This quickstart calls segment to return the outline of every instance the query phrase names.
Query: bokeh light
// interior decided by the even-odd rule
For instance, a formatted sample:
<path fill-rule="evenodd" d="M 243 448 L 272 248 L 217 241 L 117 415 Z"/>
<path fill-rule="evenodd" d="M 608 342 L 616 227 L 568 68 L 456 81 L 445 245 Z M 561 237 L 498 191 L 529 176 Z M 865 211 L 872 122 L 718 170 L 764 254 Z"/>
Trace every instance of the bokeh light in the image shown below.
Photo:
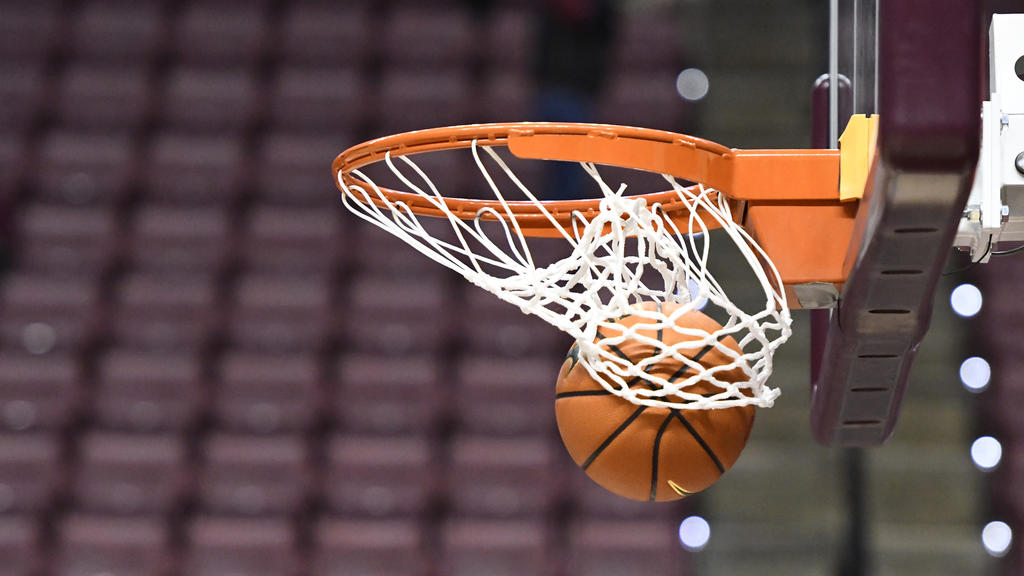
<path fill-rule="evenodd" d="M 978 438 L 972 443 L 971 450 L 971 457 L 976 466 L 981 470 L 986 471 L 994 469 L 1000 463 L 1002 456 L 1002 445 L 996 438 L 989 436 L 983 436 Z"/>
<path fill-rule="evenodd" d="M 683 547 L 691 551 L 698 551 L 704 548 L 707 544 L 710 538 L 710 527 L 708 522 L 703 518 L 699 516 L 690 516 L 682 521 L 679 527 L 679 539 Z"/>
<path fill-rule="evenodd" d="M 991 368 L 988 362 L 983 358 L 977 356 L 968 358 L 962 362 L 959 370 L 959 374 L 961 381 L 966 389 L 973 392 L 980 392 L 986 389 L 989 383 L 991 376 Z"/>
<path fill-rule="evenodd" d="M 688 68 L 679 73 L 677 77 L 676 84 L 677 91 L 683 99 L 690 101 L 698 101 L 704 98 L 707 94 L 709 90 L 709 80 L 706 74 L 702 70 L 694 68 Z"/>
<path fill-rule="evenodd" d="M 1012 543 L 1012 530 L 1005 522 L 999 521 L 991 521 L 983 528 L 981 537 L 984 548 L 991 555 L 997 557 L 1005 556 L 1009 550 Z"/>
<path fill-rule="evenodd" d="M 977 314 L 981 310 L 983 299 L 981 292 L 977 287 L 972 284 L 966 283 L 958 286 L 951 293 L 950 301 L 953 311 L 957 314 L 963 317 L 971 317 Z"/>

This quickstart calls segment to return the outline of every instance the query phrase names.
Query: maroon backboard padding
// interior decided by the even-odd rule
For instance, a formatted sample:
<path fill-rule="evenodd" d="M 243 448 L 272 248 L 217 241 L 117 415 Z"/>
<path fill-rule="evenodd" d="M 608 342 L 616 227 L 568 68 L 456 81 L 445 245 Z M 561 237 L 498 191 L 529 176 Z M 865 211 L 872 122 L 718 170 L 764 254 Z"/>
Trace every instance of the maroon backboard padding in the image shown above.
<path fill-rule="evenodd" d="M 980 5 L 962 0 L 888 0 L 879 4 L 878 71 L 880 129 L 878 162 L 863 205 L 871 207 L 864 237 L 830 325 L 820 377 L 812 387 L 812 428 L 815 438 L 823 444 L 878 445 L 892 435 L 916 351 L 929 325 L 936 284 L 950 250 L 956 227 L 970 190 L 980 139 Z"/>

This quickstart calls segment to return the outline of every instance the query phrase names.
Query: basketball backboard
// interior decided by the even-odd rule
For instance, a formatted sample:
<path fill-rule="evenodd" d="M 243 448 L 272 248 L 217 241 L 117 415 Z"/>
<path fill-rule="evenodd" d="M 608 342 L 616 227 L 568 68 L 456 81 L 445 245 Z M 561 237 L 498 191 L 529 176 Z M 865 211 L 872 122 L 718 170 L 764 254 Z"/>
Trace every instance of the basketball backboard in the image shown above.
<path fill-rule="evenodd" d="M 971 185 L 979 147 L 981 43 L 980 7 L 975 3 L 952 0 L 924 3 L 913 0 L 831 0 L 828 82 L 819 82 L 816 103 L 827 97 L 827 113 L 818 105 L 816 133 L 823 134 L 826 121 L 829 145 L 833 146 L 851 114 L 879 114 L 878 145 L 869 182 L 858 210 L 854 236 L 843 266 L 849 273 L 832 312 L 816 312 L 812 357 L 812 430 L 817 440 L 823 444 L 856 445 L 881 444 L 892 434 L 917 349 L 929 326 L 936 285 L 948 255 Z"/>

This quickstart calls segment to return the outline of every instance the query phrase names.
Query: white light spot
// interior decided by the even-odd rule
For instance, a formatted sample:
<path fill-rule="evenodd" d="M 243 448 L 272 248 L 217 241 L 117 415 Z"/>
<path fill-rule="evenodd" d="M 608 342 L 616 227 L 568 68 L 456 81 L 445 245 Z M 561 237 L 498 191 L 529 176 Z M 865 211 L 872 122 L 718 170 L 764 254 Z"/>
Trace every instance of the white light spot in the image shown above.
<path fill-rule="evenodd" d="M 691 301 L 696 301 L 695 309 L 699 311 L 704 309 L 708 302 L 708 297 L 703 297 L 700 291 L 700 287 L 697 281 L 691 278 L 690 277 L 687 281 Z"/>
<path fill-rule="evenodd" d="M 679 539 L 683 547 L 691 551 L 698 551 L 703 549 L 707 544 L 710 538 L 710 527 L 707 521 L 703 518 L 699 516 L 690 516 L 682 521 L 679 527 Z"/>
<path fill-rule="evenodd" d="M 963 361 L 959 370 L 959 376 L 965 388 L 973 392 L 981 392 L 988 386 L 991 376 L 991 368 L 988 362 L 984 359 L 980 357 L 970 357 Z"/>
<path fill-rule="evenodd" d="M 1006 523 L 999 521 L 994 521 L 989 523 L 983 528 L 981 537 L 983 545 L 989 554 L 996 557 L 1001 557 L 1006 555 L 1012 543 L 1012 530 Z"/>
<path fill-rule="evenodd" d="M 971 457 L 977 467 L 984 471 L 993 470 L 999 463 L 1002 456 L 1002 448 L 1001 444 L 996 438 L 989 436 L 983 436 L 976 439 L 971 446 Z"/>
<path fill-rule="evenodd" d="M 981 310 L 983 299 L 982 295 L 979 289 L 975 285 L 965 283 L 958 286 L 952 291 L 950 300 L 953 311 L 957 314 L 964 317 L 971 317 L 977 314 Z"/>
<path fill-rule="evenodd" d="M 704 98 L 707 94 L 709 90 L 709 80 L 706 74 L 702 70 L 694 68 L 688 68 L 679 73 L 677 77 L 676 84 L 677 91 L 683 99 L 690 101 L 698 101 Z"/>

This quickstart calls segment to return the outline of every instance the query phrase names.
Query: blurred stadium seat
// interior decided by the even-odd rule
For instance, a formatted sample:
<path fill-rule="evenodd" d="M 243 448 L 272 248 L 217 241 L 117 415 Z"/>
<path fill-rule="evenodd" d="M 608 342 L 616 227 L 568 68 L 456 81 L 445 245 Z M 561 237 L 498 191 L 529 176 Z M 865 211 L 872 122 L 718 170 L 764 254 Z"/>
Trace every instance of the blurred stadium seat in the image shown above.
<path fill-rule="evenodd" d="M 159 576 L 166 573 L 170 567 L 172 559 L 170 545 L 172 537 L 168 526 L 159 519 L 151 518 L 127 518 L 81 515 L 75 515 L 62 519 L 57 528 L 57 552 L 54 559 L 53 573 L 63 576 L 85 576 L 89 575 L 130 573 L 148 576 Z"/>
<path fill-rule="evenodd" d="M 207 387 L 199 354 L 190 351 L 146 350 L 128 344 L 123 347 L 110 349 L 98 361 L 96 389 L 92 408 L 93 416 L 100 427 L 115 430 L 146 432 L 165 430 L 180 432 L 194 428 L 206 406 Z"/>
<path fill-rule="evenodd" d="M 146 435 L 103 432 L 94 432 L 81 437 L 78 448 L 78 462 L 73 484 L 72 497 L 81 509 L 94 512 L 122 515 L 153 515 L 174 513 L 182 503 L 183 496 L 187 493 L 190 471 L 187 467 L 188 454 L 185 439 L 175 434 Z"/>
<path fill-rule="evenodd" d="M 297 538 L 291 522 L 277 518 L 239 518 L 200 516 L 192 520 L 187 527 L 185 539 L 187 552 L 183 562 L 183 573 L 199 576 L 222 576 L 226 574 L 245 574 L 249 576 L 290 576 L 298 573 L 300 566 Z"/>
<path fill-rule="evenodd" d="M 308 352 L 280 355 L 272 355 L 232 351 L 221 357 L 217 379 L 213 387 L 212 416 L 222 428 L 245 432 L 263 434 L 284 431 L 301 431 L 316 427 L 323 402 L 321 370 L 316 356 Z"/>
<path fill-rule="evenodd" d="M 543 521 L 531 520 L 474 520 L 460 519 L 451 521 L 443 527 L 441 535 L 441 566 L 444 573 L 454 576 L 468 576 L 485 573 L 495 576 L 512 576 L 520 574 L 551 574 L 555 566 L 554 557 L 557 546 L 553 545 L 550 531 Z"/>
<path fill-rule="evenodd" d="M 436 496 L 437 484 L 436 456 L 430 442 L 421 436 L 411 437 L 383 437 L 344 435 L 330 438 L 327 448 L 327 469 L 322 481 L 324 499 L 329 510 L 343 517 L 407 517 L 416 518 L 425 515 Z"/>
<path fill-rule="evenodd" d="M 32 356 L 19 353 L 0 354 L 0 426 L 10 431 L 22 431 L 34 429 L 59 430 L 71 424 L 78 411 L 85 392 L 85 384 L 81 365 L 71 356 Z"/>
<path fill-rule="evenodd" d="M 316 550 L 312 560 L 312 573 L 342 576 L 359 576 L 365 574 L 384 576 L 420 576 L 429 573 L 424 552 L 425 536 L 414 520 L 357 520 L 325 519 L 316 524 L 313 538 Z"/>

